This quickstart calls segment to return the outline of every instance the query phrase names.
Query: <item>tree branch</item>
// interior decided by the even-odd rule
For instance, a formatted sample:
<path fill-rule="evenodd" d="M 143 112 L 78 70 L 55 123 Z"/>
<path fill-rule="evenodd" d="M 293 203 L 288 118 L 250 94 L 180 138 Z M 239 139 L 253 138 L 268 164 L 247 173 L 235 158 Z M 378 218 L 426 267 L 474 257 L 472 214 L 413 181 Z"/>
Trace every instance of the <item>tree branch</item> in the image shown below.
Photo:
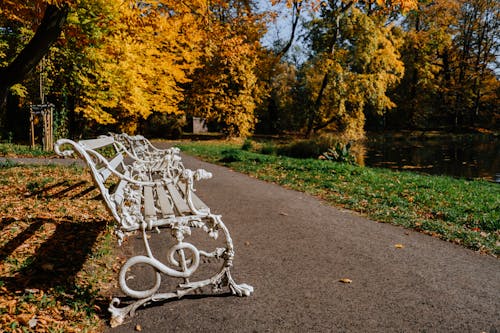
<path fill-rule="evenodd" d="M 296 28 L 297 28 L 300 16 L 301 10 L 301 5 L 298 1 L 294 1 L 293 3 L 292 20 L 292 30 L 290 36 L 290 37 L 287 43 L 276 55 L 279 60 L 282 56 L 287 53 L 291 46 L 295 37 Z"/>

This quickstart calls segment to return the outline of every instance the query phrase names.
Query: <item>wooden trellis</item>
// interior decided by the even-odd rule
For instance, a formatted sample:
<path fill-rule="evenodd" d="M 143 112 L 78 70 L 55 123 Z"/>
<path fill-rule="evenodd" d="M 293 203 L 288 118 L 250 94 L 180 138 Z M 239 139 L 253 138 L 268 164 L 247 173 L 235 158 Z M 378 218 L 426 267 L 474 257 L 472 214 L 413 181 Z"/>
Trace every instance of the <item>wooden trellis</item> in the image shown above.
<path fill-rule="evenodd" d="M 48 104 L 30 105 L 30 122 L 31 126 L 30 131 L 31 143 L 31 147 L 35 147 L 35 126 L 36 120 L 41 121 L 42 125 L 42 144 L 43 150 L 48 151 L 52 151 L 54 143 L 53 140 L 53 115 L 54 105 L 50 103 L 46 103 Z"/>

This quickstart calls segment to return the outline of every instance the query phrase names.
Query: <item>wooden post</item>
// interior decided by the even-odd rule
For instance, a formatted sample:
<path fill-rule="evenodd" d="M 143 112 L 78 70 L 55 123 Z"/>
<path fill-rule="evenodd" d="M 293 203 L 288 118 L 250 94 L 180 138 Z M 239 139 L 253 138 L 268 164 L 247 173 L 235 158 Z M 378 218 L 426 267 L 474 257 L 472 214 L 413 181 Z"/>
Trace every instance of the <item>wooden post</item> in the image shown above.
<path fill-rule="evenodd" d="M 35 146 L 35 130 L 34 121 L 37 116 L 41 117 L 42 125 L 42 144 L 43 150 L 48 151 L 53 151 L 53 113 L 54 105 L 49 103 L 50 104 L 32 105 L 30 107 L 31 137 L 31 147 L 34 148 Z"/>
<path fill-rule="evenodd" d="M 34 125 L 34 116 L 32 108 L 30 107 L 30 143 L 31 148 L 34 148 L 35 146 L 35 142 Z"/>

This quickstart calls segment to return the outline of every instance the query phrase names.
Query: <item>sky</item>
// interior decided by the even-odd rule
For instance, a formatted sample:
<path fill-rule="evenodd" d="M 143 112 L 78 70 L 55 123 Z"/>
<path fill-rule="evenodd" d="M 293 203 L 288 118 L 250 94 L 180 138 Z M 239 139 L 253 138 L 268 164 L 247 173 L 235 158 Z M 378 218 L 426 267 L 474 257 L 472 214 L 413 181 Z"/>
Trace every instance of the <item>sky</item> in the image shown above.
<path fill-rule="evenodd" d="M 283 2 L 272 7 L 270 0 L 257 0 L 258 11 L 275 11 L 278 15 L 276 21 L 268 25 L 268 30 L 260 42 L 267 48 L 272 48 L 274 43 L 279 40 L 279 41 L 286 42 L 290 38 L 291 32 L 291 25 L 292 19 L 291 14 L 291 10 L 287 8 Z M 295 54 L 299 63 L 304 62 L 306 58 L 303 44 L 298 37 L 301 35 L 301 29 L 299 27 L 295 34 L 295 38 L 292 47 L 288 52 L 290 57 L 290 53 Z"/>

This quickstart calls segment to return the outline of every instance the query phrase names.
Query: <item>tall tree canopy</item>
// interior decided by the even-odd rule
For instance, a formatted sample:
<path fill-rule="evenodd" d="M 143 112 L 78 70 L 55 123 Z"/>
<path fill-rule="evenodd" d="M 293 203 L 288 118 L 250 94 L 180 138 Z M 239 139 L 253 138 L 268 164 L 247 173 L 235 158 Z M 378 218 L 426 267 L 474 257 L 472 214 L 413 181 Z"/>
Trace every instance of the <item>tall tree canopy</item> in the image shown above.
<path fill-rule="evenodd" d="M 197 0 L 187 1 L 165 0 L 5 0 L 0 3 L 0 105 L 0 128 L 7 128 L 4 115 L 24 115 L 22 105 L 39 102 L 46 95 L 56 106 L 56 127 L 61 134 L 69 132 L 75 134 L 82 128 L 136 132 L 150 122 L 167 118 L 176 120 L 191 116 L 204 117 L 219 130 L 231 136 L 248 136 L 256 129 L 270 133 L 299 130 L 309 136 L 324 131 L 334 131 L 350 138 L 362 137 L 365 126 L 381 123 L 396 127 L 431 128 L 443 125 L 459 128 L 474 126 L 496 127 L 500 122 L 498 52 L 500 48 L 500 3 L 493 0 L 387 0 L 269 0 L 270 4 L 280 4 L 291 12 L 287 40 L 277 42 L 272 50 L 264 49 L 260 42 L 274 16 L 271 12 L 257 10 L 257 0 Z M 304 57 L 299 61 L 288 62 L 296 39 L 301 39 Z M 3 103 L 10 95 L 8 109 Z"/>
<path fill-rule="evenodd" d="M 214 121 L 221 125 L 222 131 L 232 136 L 246 136 L 253 132 L 256 121 L 255 109 L 267 92 L 264 86 L 258 80 L 257 71 L 264 51 L 259 41 L 263 33 L 263 26 L 259 15 L 255 15 L 252 10 L 252 3 L 248 1 L 234 0 L 236 1 L 214 1 L 210 7 L 211 13 L 208 24 L 204 33 L 205 39 L 201 44 L 204 51 L 202 58 L 202 66 L 193 73 L 191 82 L 188 86 L 187 91 L 186 106 L 191 114 L 204 117 L 209 121 Z"/>
<path fill-rule="evenodd" d="M 77 104 L 76 111 L 101 124 L 117 123 L 122 131 L 135 132 L 139 119 L 145 119 L 154 111 L 162 113 L 175 114 L 181 112 L 178 105 L 183 99 L 181 85 L 189 81 L 188 77 L 199 65 L 199 58 L 203 52 L 199 46 L 204 35 L 199 33 L 206 19 L 204 1 L 191 1 L 189 7 L 178 1 L 144 1 L 138 2 L 106 1 L 113 18 L 108 20 L 101 38 L 86 47 L 87 60 L 92 70 L 79 74 L 83 92 Z"/>
<path fill-rule="evenodd" d="M 51 73 L 53 88 L 52 97 L 60 99 L 70 113 L 75 112 L 99 124 L 114 124 L 122 130 L 133 132 L 137 129 L 138 123 L 153 113 L 184 114 L 187 107 L 193 108 L 189 115 L 201 115 L 220 124 L 221 129 L 230 135 L 247 135 L 252 131 L 256 120 L 254 110 L 264 92 L 259 87 L 255 73 L 261 48 L 259 40 L 263 32 L 263 24 L 253 12 L 252 1 L 211 1 L 199 0 L 187 2 L 168 0 L 125 1 L 119 0 L 75 0 L 75 2 L 42 2 L 11 8 L 9 15 L 21 21 L 17 14 L 22 12 L 25 17 L 35 17 L 36 5 L 48 16 L 52 10 L 65 15 L 58 24 L 59 30 L 38 52 L 40 56 L 32 58 L 26 75 L 42 57 L 47 54 L 50 65 L 45 69 Z M 21 83 L 23 75 L 4 75 L 2 82 L 6 88 L 12 86 L 14 79 Z M 15 69 L 15 60 L 9 63 L 6 58 L 8 64 L 3 71 Z M 60 43 L 48 51 L 62 30 Z M 36 30 L 43 34 L 43 20 Z M 21 53 L 29 49 L 28 45 Z"/>

